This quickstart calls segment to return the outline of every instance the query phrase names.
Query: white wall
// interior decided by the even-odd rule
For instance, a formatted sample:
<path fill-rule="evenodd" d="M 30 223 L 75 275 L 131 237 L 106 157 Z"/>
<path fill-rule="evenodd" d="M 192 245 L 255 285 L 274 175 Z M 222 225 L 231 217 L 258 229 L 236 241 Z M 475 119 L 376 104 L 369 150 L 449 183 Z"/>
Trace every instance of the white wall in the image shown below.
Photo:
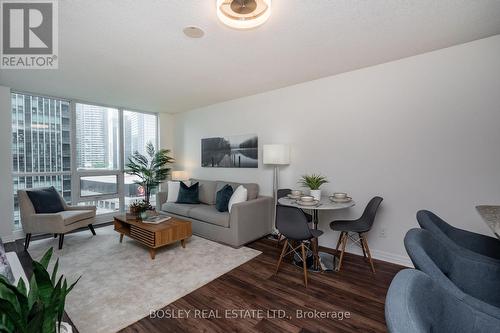
<path fill-rule="evenodd" d="M 2 189 L 0 192 L 0 206 L 2 210 L 2 215 L 0 219 L 0 236 L 4 242 L 12 240 L 13 206 L 12 162 L 11 145 L 12 138 L 11 135 L 11 105 L 10 88 L 2 86 L 0 86 L 0 169 L 0 179 L 2 179 Z"/>
<path fill-rule="evenodd" d="M 431 209 L 456 226 L 482 233 L 491 234 L 474 209 L 477 204 L 500 204 L 500 34 L 493 37 L 409 58 L 202 108 L 175 115 L 175 151 L 179 169 L 186 168 L 194 177 L 240 181 L 255 181 L 260 184 L 262 193 L 271 195 L 272 169 L 261 165 L 256 169 L 213 169 L 200 167 L 200 139 L 204 137 L 257 133 L 260 145 L 267 143 L 290 143 L 292 148 L 292 164 L 281 171 L 281 187 L 297 188 L 299 175 L 315 172 L 327 175 L 331 183 L 323 187 L 325 192 L 348 191 L 359 204 L 354 208 L 340 213 L 320 215 L 320 228 L 327 233 L 319 239 L 321 245 L 335 247 L 337 234 L 329 230 L 328 222 L 335 218 L 358 217 L 371 196 L 382 195 L 384 201 L 369 239 L 370 246 L 377 258 L 407 263 L 403 242 L 405 231 L 416 226 L 415 213 L 422 208 Z M 380 236 L 384 229 L 387 237 Z"/>

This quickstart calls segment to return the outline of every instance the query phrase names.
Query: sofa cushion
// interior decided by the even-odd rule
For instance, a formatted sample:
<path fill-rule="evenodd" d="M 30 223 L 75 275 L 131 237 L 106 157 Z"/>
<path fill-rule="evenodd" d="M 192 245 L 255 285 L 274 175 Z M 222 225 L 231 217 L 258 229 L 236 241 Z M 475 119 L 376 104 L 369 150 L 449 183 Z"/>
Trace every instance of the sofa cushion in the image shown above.
<path fill-rule="evenodd" d="M 64 211 L 57 213 L 62 216 L 64 224 L 65 225 L 69 225 L 85 219 L 87 219 L 95 217 L 95 211 L 93 210 L 66 210 L 68 211 Z"/>
<path fill-rule="evenodd" d="M 195 179 L 191 179 L 192 184 L 193 183 L 198 182 L 199 184 L 199 198 L 200 202 L 209 205 L 214 205 L 216 200 L 216 183 L 215 181 L 205 180 Z"/>
<path fill-rule="evenodd" d="M 27 190 L 27 194 L 37 214 L 50 213 L 57 213 L 63 211 L 64 207 L 59 194 L 55 188 L 51 186 L 52 187 L 29 190 Z"/>
<path fill-rule="evenodd" d="M 238 183 L 221 181 L 217 181 L 216 189 L 216 193 L 217 192 L 221 189 L 227 184 L 229 185 L 235 190 L 237 189 L 239 185 L 240 185 L 244 186 L 247 190 L 248 196 L 248 200 L 253 200 L 257 198 L 259 194 L 259 188 L 258 184 L 252 183 Z"/>
<path fill-rule="evenodd" d="M 233 188 L 229 185 L 225 185 L 221 190 L 217 192 L 216 197 L 216 209 L 220 212 L 224 212 L 228 211 L 228 205 L 231 198 L 234 192 Z"/>
<path fill-rule="evenodd" d="M 199 183 L 195 183 L 190 186 L 187 185 L 182 182 L 181 181 L 180 185 L 178 197 L 176 202 L 178 203 L 191 204 L 196 204 L 200 203 L 199 198 Z"/>
<path fill-rule="evenodd" d="M 173 203 L 167 202 L 162 205 L 161 210 L 165 212 L 169 212 L 178 215 L 185 216 L 189 217 L 189 212 L 192 208 L 197 207 L 200 205 L 198 204 L 187 204 Z"/>
<path fill-rule="evenodd" d="M 215 205 L 200 205 L 195 207 L 189 211 L 189 217 L 202 221 L 216 225 L 224 227 L 229 227 L 229 220 L 230 216 L 228 212 L 220 212 L 216 209 Z"/>

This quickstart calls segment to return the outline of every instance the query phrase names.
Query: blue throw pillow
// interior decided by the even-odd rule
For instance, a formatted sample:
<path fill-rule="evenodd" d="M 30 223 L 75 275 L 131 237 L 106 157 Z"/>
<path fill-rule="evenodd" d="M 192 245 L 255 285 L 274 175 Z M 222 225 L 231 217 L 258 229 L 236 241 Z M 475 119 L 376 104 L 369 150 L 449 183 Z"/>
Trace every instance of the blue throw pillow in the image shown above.
<path fill-rule="evenodd" d="M 228 204 L 232 195 L 233 195 L 234 191 L 232 187 L 230 185 L 226 184 L 222 189 L 217 192 L 216 197 L 216 209 L 220 212 L 224 212 L 228 211 Z"/>
<path fill-rule="evenodd" d="M 199 198 L 199 184 L 197 181 L 196 183 L 191 185 L 192 186 L 187 186 L 184 182 L 180 182 L 180 185 L 178 197 L 176 202 L 178 203 L 189 204 L 198 204 L 200 203 Z"/>
<path fill-rule="evenodd" d="M 37 214 L 56 213 L 64 211 L 64 207 L 59 194 L 55 188 L 52 186 L 48 188 L 31 190 L 27 190 L 27 194 Z"/>

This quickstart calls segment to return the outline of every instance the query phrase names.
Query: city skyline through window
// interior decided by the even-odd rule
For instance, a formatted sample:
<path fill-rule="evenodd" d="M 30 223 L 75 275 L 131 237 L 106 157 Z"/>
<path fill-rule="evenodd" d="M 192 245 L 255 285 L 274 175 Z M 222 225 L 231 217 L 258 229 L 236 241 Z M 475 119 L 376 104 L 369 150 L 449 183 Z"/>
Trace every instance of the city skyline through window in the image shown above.
<path fill-rule="evenodd" d="M 136 151 L 145 154 L 146 142 L 152 142 L 157 148 L 157 115 L 101 106 L 85 103 L 73 103 L 68 100 L 38 96 L 20 93 L 11 93 L 12 111 L 12 150 L 14 197 L 14 229 L 20 229 L 20 220 L 17 189 L 53 186 L 63 195 L 65 201 L 74 205 L 91 204 L 97 206 L 98 214 L 114 213 L 125 210 L 131 202 L 142 199 L 144 195 L 143 189 L 135 183 L 135 177 L 125 173 L 124 168 L 129 156 Z"/>

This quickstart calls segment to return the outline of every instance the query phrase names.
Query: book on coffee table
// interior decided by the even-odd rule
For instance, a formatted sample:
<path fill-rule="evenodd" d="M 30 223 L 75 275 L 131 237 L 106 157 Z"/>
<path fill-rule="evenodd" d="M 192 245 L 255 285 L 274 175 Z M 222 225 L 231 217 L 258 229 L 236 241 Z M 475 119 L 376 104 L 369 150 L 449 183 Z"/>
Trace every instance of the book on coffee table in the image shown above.
<path fill-rule="evenodd" d="M 158 215 L 156 216 L 151 216 L 147 218 L 142 220 L 143 223 L 156 224 L 158 224 L 167 221 L 171 219 L 171 216 L 163 215 Z"/>

